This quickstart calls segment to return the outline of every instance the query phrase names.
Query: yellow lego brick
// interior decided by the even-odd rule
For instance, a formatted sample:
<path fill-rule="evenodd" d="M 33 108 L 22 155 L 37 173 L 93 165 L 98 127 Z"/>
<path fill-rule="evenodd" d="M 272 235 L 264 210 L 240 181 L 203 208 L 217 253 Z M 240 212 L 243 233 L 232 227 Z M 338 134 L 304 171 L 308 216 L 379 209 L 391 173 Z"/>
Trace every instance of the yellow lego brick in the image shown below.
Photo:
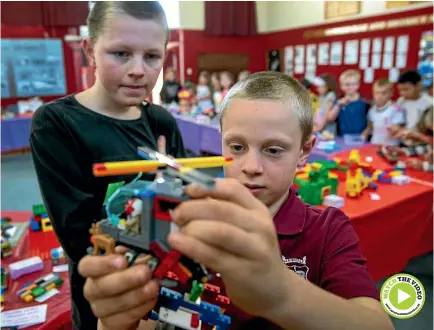
<path fill-rule="evenodd" d="M 317 170 L 321 168 L 322 166 L 323 165 L 319 163 L 315 163 L 315 162 L 311 164 L 312 168 Z"/>
<path fill-rule="evenodd" d="M 5 302 L 5 298 L 4 295 L 1 295 L 0 298 L 0 303 L 4 303 Z"/>
<path fill-rule="evenodd" d="M 403 172 L 398 170 L 397 171 L 393 171 L 388 174 L 392 177 L 396 176 L 400 176 L 403 175 Z"/>
<path fill-rule="evenodd" d="M 46 232 L 53 231 L 53 226 L 52 228 L 51 222 L 49 218 L 45 218 L 41 219 L 41 227 L 43 232 Z"/>
<path fill-rule="evenodd" d="M 28 294 L 23 297 L 20 297 L 26 302 L 32 302 L 34 298 L 31 294 Z"/>
<path fill-rule="evenodd" d="M 334 173 L 330 172 L 329 171 L 328 178 L 338 178 L 338 175 Z"/>
<path fill-rule="evenodd" d="M 55 283 L 51 283 L 45 287 L 45 290 L 48 291 L 56 287 Z"/>
<path fill-rule="evenodd" d="M 297 179 L 303 180 L 307 180 L 309 179 L 309 175 L 308 173 L 305 173 L 297 175 Z"/>

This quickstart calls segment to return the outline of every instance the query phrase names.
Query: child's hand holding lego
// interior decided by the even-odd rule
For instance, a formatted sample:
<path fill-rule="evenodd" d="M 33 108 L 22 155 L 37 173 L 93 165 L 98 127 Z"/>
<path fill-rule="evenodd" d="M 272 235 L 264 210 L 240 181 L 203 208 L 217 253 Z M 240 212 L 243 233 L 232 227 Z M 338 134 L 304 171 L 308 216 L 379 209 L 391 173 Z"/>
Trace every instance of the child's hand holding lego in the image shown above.
<path fill-rule="evenodd" d="M 285 293 L 281 290 L 281 286 L 289 272 L 281 260 L 281 256 L 273 220 L 266 206 L 252 195 L 247 188 L 235 180 L 229 179 L 216 179 L 216 190 L 206 190 L 198 186 L 190 185 L 185 190 L 193 199 L 182 203 L 172 212 L 172 218 L 181 228 L 180 232 L 172 233 L 169 237 L 169 244 L 183 254 L 198 262 L 203 264 L 220 273 L 227 290 L 228 295 L 236 305 L 251 314 L 265 317 L 280 304 Z"/>
<path fill-rule="evenodd" d="M 84 288 L 84 295 L 90 304 L 93 312 L 103 325 L 103 329 L 129 329 L 134 328 L 145 315 L 151 311 L 156 302 L 159 288 L 157 283 L 151 280 L 152 276 L 151 270 L 145 265 L 138 262 L 132 267 L 128 268 L 128 262 L 124 256 L 117 254 L 102 256 L 85 256 L 80 262 L 78 267 L 80 275 L 86 278 L 86 282 Z M 116 252 L 121 253 L 126 251 L 120 251 L 119 246 Z"/>

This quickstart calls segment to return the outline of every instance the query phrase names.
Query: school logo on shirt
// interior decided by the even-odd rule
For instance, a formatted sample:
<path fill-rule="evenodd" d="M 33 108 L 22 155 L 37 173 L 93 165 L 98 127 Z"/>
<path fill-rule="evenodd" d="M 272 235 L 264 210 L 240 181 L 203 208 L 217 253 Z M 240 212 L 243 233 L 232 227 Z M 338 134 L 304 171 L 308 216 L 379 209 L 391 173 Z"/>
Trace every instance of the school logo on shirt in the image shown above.
<path fill-rule="evenodd" d="M 295 258 L 286 258 L 283 254 L 282 256 L 282 260 L 287 267 L 305 279 L 307 279 L 307 276 L 309 269 L 306 262 L 306 256 L 303 257 L 303 259 Z"/>

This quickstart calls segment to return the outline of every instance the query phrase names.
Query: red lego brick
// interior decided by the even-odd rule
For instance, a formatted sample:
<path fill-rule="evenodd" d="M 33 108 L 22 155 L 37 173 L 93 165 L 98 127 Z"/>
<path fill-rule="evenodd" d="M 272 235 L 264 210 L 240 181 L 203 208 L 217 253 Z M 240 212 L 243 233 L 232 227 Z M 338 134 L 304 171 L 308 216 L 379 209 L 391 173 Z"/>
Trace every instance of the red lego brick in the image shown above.
<path fill-rule="evenodd" d="M 178 263 L 181 256 L 180 252 L 179 252 L 175 250 L 171 250 L 161 261 L 157 268 L 155 269 L 154 273 L 154 277 L 161 280 L 166 276 L 167 272 L 175 270 L 174 269 L 174 268 Z M 177 273 L 176 270 L 175 273 Z"/>
<path fill-rule="evenodd" d="M 218 295 L 216 298 L 216 301 L 224 305 L 229 305 L 230 303 L 230 299 L 227 297 L 222 295 Z M 219 303 L 220 307 L 222 306 Z"/>
<path fill-rule="evenodd" d="M 193 313 L 192 315 L 191 313 L 191 318 L 190 327 L 194 328 L 198 328 L 200 323 L 199 317 L 198 313 Z"/>
<path fill-rule="evenodd" d="M 218 287 L 218 286 L 207 283 L 204 286 L 204 290 L 207 291 L 209 291 L 217 294 L 218 296 L 220 293 L 220 287 Z"/>

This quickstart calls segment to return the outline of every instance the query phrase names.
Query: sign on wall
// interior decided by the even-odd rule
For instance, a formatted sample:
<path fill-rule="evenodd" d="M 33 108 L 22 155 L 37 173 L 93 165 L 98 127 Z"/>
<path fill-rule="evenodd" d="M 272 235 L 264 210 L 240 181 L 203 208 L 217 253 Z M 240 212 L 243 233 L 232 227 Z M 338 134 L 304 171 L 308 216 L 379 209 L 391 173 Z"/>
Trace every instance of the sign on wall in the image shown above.
<path fill-rule="evenodd" d="M 62 43 L 60 39 L 5 39 L 1 41 L 2 65 L 2 98 L 15 97 L 53 96 L 66 94 L 66 84 L 63 53 Z"/>

